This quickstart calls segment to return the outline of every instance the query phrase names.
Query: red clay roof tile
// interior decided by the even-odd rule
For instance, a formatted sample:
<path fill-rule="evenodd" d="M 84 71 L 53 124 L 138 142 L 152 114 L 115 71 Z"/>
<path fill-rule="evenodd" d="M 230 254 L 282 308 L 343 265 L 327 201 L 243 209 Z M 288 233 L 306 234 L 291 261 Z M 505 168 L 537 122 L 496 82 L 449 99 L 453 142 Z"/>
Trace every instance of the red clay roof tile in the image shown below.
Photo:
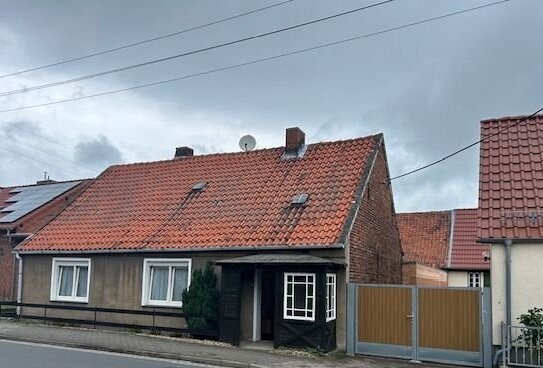
<path fill-rule="evenodd" d="M 398 225 L 401 237 L 402 247 L 404 253 L 403 262 L 415 262 L 434 267 L 444 267 L 447 256 L 450 232 L 451 211 L 438 211 L 436 212 L 401 213 L 397 215 Z"/>
<path fill-rule="evenodd" d="M 515 124 L 526 117 L 519 116 L 481 121 L 481 138 L 492 136 L 481 143 L 480 152 L 478 235 L 482 239 L 505 238 L 523 238 L 528 239 L 543 238 L 543 204 L 541 200 L 543 196 L 543 116 L 533 117 L 519 124 Z"/>
<path fill-rule="evenodd" d="M 488 244 L 477 243 L 477 209 L 455 209 L 453 212 L 453 228 L 450 254 L 450 258 L 448 262 L 447 268 L 451 269 L 474 270 L 490 270 L 490 262 L 485 260 L 484 253 L 488 253 L 490 249 Z"/>
<path fill-rule="evenodd" d="M 158 162 L 113 166 L 106 170 L 73 204 L 35 236 L 21 246 L 21 251 L 55 251 L 153 249 L 169 248 L 173 249 L 289 245 L 330 245 L 338 242 L 354 200 L 356 191 L 371 153 L 375 148 L 379 135 L 350 140 L 309 145 L 302 159 L 281 159 L 284 149 L 277 148 L 235 153 L 203 155 Z M 308 192 L 309 198 L 305 205 L 297 207 L 290 204 L 293 195 Z M 191 191 L 191 187 L 198 182 L 207 182 L 206 188 L 200 192 Z"/>

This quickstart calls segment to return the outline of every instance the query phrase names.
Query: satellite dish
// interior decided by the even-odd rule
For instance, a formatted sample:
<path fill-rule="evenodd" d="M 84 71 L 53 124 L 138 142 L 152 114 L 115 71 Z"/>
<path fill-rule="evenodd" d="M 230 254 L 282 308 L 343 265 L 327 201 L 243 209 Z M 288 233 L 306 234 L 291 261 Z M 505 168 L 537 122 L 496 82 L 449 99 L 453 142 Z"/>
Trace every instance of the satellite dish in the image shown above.
<path fill-rule="evenodd" d="M 242 137 L 241 136 L 239 143 L 241 150 L 246 152 L 254 149 L 256 145 L 256 141 L 254 137 L 250 135 L 246 135 Z"/>

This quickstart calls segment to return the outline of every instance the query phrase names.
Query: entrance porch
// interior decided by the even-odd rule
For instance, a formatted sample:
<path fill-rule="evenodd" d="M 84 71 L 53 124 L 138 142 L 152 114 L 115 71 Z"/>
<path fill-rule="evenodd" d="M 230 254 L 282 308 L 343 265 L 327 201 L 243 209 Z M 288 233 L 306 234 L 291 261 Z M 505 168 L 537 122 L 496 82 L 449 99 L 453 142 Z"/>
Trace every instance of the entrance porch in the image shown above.
<path fill-rule="evenodd" d="M 278 254 L 262 254 L 217 261 L 222 268 L 219 332 L 221 340 L 237 346 L 242 342 L 272 341 L 275 348 L 281 346 L 302 348 L 309 347 L 325 351 L 330 351 L 336 349 L 337 279 L 337 272 L 344 264 L 335 260 L 306 255 Z"/>

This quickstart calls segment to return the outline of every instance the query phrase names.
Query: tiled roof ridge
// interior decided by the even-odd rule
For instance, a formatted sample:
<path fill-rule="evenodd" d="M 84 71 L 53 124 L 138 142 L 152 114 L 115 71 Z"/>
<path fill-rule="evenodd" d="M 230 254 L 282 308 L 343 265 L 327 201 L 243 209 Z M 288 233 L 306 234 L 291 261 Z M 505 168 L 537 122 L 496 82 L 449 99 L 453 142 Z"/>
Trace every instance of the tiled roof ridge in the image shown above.
<path fill-rule="evenodd" d="M 424 211 L 406 212 L 398 212 L 397 215 L 409 215 L 428 214 L 443 214 L 448 212 L 452 212 L 454 209 L 453 210 L 449 209 L 445 210 L 440 210 Z"/>
<path fill-rule="evenodd" d="M 48 183 L 38 183 L 21 185 L 9 186 L 4 187 L 0 187 L 0 190 L 10 189 L 10 190 L 18 188 L 22 188 L 33 187 L 37 186 L 50 185 L 66 183 L 77 182 L 81 182 L 91 180 L 93 180 L 93 178 L 84 178 L 80 179 L 73 179 L 61 181 L 56 181 Z"/>
<path fill-rule="evenodd" d="M 223 156 L 250 155 L 270 151 L 284 150 L 285 146 L 276 146 L 278 147 L 262 148 L 250 151 L 220 152 L 200 154 L 196 154 L 193 156 L 188 156 L 181 158 L 173 158 L 150 161 L 145 161 L 111 165 L 106 170 L 111 168 L 122 167 L 138 166 L 160 164 L 182 161 L 202 159 L 210 157 Z M 318 142 L 307 144 L 307 149 L 316 146 L 322 146 L 336 144 L 342 144 L 365 140 L 374 139 L 383 135 L 383 133 L 378 133 L 361 137 L 339 140 Z"/>
<path fill-rule="evenodd" d="M 529 119 L 543 118 L 543 114 L 537 114 L 533 116 L 529 115 L 531 114 L 526 114 L 526 115 L 506 116 L 501 117 L 484 119 L 479 122 L 482 124 L 504 121 L 513 120 L 517 120 L 531 118 Z"/>

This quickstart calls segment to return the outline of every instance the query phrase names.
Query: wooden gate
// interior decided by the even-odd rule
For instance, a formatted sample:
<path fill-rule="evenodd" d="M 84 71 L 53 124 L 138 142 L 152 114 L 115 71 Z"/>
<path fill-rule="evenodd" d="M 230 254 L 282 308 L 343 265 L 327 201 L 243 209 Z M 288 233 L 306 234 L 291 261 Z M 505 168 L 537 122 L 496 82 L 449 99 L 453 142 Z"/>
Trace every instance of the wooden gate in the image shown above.
<path fill-rule="evenodd" d="M 478 366 L 483 366 L 483 336 L 482 331 L 483 309 L 483 289 L 469 288 L 443 288 L 394 285 L 355 285 L 348 294 L 354 294 L 355 306 L 348 306 L 355 309 L 354 317 L 348 323 L 354 323 L 354 353 L 410 359 L 414 361 L 428 361 Z"/>

